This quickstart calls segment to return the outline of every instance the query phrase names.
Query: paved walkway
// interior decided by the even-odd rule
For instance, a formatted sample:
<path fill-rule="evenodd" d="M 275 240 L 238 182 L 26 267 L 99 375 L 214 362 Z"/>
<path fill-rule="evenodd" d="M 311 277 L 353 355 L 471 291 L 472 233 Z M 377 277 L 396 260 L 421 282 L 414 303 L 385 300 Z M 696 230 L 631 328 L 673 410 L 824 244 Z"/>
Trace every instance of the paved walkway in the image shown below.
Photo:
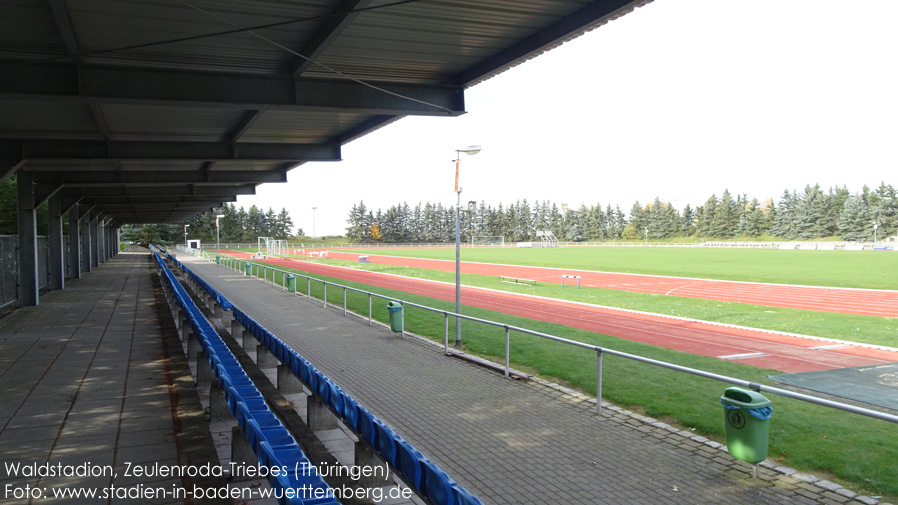
<path fill-rule="evenodd" d="M 170 317 L 160 310 L 159 291 L 148 253 L 124 253 L 114 257 L 80 279 L 67 282 L 66 289 L 41 296 L 40 306 L 20 308 L 0 320 L 0 500 L 4 504 L 99 503 L 186 503 L 176 496 L 194 485 L 223 486 L 214 479 L 186 479 L 162 476 L 144 477 L 126 475 L 129 467 L 200 465 L 215 455 L 183 355 L 168 355 L 168 338 L 177 341 Z M 97 493 L 97 498 L 54 498 L 54 493 Z M 147 498 L 147 488 L 166 490 Z M 128 487 L 134 495 L 120 495 Z M 139 497 L 133 489 L 145 489 Z"/>
<path fill-rule="evenodd" d="M 721 503 L 752 504 L 877 503 L 831 483 L 787 469 L 761 468 L 759 479 L 750 479 L 750 466 L 731 458 L 719 445 L 662 423 L 607 407 L 600 419 L 595 415 L 595 404 L 582 397 L 535 382 L 518 382 L 462 361 L 445 357 L 440 348 L 415 338 L 400 339 L 394 333 L 342 316 L 342 312 L 326 308 L 243 275 L 180 253 L 177 258 L 208 281 L 226 297 L 289 344 L 487 504 L 716 504 Z"/>

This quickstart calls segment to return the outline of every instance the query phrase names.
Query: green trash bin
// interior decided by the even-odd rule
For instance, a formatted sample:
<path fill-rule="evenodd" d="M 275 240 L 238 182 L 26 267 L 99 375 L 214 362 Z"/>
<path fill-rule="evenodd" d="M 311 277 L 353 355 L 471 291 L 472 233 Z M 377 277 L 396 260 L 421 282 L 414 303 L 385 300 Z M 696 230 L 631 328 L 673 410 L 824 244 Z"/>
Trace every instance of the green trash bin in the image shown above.
<path fill-rule="evenodd" d="M 220 255 L 216 255 L 216 263 L 220 265 L 221 263 L 221 255 L 219 254 Z"/>
<path fill-rule="evenodd" d="M 728 450 L 733 457 L 751 464 L 756 464 L 766 459 L 768 451 L 769 435 L 769 420 L 772 414 L 771 401 L 757 392 L 736 387 L 727 388 L 720 400 L 724 407 L 724 418 L 726 442 Z"/>
<path fill-rule="evenodd" d="M 286 279 L 288 291 L 295 293 L 296 291 L 296 279 L 295 275 L 287 274 Z"/>
<path fill-rule="evenodd" d="M 391 300 L 387 305 L 389 316 L 390 328 L 395 332 L 403 332 L 403 321 L 402 312 L 403 308 L 401 304 Z"/>
<path fill-rule="evenodd" d="M 246 262 L 244 266 L 245 268 L 245 274 L 248 275 L 252 275 L 252 263 L 248 262 Z"/>

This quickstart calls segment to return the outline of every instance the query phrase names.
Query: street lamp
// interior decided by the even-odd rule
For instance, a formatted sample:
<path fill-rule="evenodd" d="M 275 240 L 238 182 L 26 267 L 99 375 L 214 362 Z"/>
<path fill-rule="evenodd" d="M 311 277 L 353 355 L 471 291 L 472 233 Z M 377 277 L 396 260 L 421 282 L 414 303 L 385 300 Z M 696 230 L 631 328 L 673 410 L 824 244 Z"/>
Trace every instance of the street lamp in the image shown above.
<path fill-rule="evenodd" d="M 185 252 L 186 252 L 188 248 L 187 229 L 190 225 L 189 224 L 185 224 L 184 227 L 184 238 Z"/>
<path fill-rule="evenodd" d="M 313 215 L 313 233 L 312 238 L 314 239 L 316 235 L 315 228 L 315 212 L 317 208 L 318 207 L 312 207 Z"/>
<path fill-rule="evenodd" d="M 216 250 L 218 251 L 220 248 L 220 235 L 219 222 L 219 218 L 222 218 L 226 216 L 222 215 L 216 215 Z"/>
<path fill-rule="evenodd" d="M 873 223 L 874 231 L 874 248 L 875 248 L 877 241 L 877 231 L 879 226 L 880 225 L 876 222 Z"/>
<path fill-rule="evenodd" d="M 645 227 L 645 238 L 646 246 L 648 245 L 647 240 L 648 233 L 648 229 L 649 228 Z"/>
<path fill-rule="evenodd" d="M 456 150 L 457 155 L 455 161 L 456 165 L 455 176 L 455 191 L 457 194 L 457 203 L 455 211 L 455 229 L 456 287 L 455 295 L 456 299 L 455 310 L 456 314 L 461 314 L 461 306 L 460 297 L 461 293 L 460 276 L 460 208 L 461 206 L 460 197 L 462 190 L 459 185 L 459 176 L 460 154 L 463 153 L 470 155 L 475 155 L 481 151 L 481 145 L 471 145 L 464 149 L 460 149 Z M 456 316 L 455 321 L 455 331 L 456 329 L 455 344 L 456 347 L 460 346 L 461 340 L 460 318 Z"/>

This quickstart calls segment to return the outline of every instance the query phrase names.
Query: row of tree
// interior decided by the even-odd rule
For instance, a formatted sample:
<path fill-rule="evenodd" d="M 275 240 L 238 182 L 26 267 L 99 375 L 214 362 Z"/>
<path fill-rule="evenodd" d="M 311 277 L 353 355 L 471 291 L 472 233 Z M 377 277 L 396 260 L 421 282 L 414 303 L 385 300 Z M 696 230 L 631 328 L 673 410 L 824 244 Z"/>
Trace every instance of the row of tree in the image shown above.
<path fill-rule="evenodd" d="M 705 239 L 757 238 L 767 236 L 796 240 L 836 237 L 851 241 L 865 241 L 898 233 L 898 196 L 892 186 L 884 183 L 872 190 L 865 186 L 861 192 L 852 195 L 846 187 L 832 188 L 825 192 L 817 185 L 807 185 L 803 191 L 785 191 L 777 203 L 770 199 L 762 202 L 743 194 L 734 196 L 726 189 L 721 196 L 713 195 L 696 208 L 686 205 L 681 211 L 658 198 L 645 206 L 636 201 L 627 215 L 618 206 L 584 205 L 575 208 L 546 201 L 529 203 L 526 199 L 495 207 L 482 202 L 471 211 L 465 208 L 459 213 L 462 240 L 467 241 L 473 236 L 501 236 L 510 241 L 538 241 L 536 231 L 552 231 L 560 240 L 579 241 L 600 241 L 647 238 L 657 240 L 692 236 Z M 395 205 L 384 211 L 369 209 L 362 202 L 353 205 L 348 217 L 347 237 L 353 242 L 454 242 L 455 208 L 440 204 L 419 203 L 412 207 L 405 203 Z"/>
<path fill-rule="evenodd" d="M 247 210 L 242 207 L 237 208 L 232 203 L 210 212 L 205 213 L 185 223 L 177 224 L 160 224 L 125 226 L 122 231 L 122 239 L 143 244 L 167 244 L 184 242 L 184 224 L 188 225 L 188 238 L 201 240 L 205 244 L 215 244 L 217 239 L 222 243 L 256 243 L 258 237 L 264 236 L 284 240 L 292 236 L 293 222 L 288 212 L 283 207 L 277 215 L 270 207 L 266 213 L 254 205 Z M 216 228 L 216 215 L 223 215 L 218 220 L 218 228 Z M 303 231 L 299 229 L 297 235 L 302 235 Z"/>

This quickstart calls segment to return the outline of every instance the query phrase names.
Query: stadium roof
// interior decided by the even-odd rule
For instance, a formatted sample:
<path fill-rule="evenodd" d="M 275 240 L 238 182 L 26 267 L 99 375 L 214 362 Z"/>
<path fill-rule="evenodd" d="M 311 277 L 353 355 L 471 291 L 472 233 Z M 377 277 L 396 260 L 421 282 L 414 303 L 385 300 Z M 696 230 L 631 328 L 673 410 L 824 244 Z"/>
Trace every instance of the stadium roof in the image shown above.
<path fill-rule="evenodd" d="M 21 169 L 32 173 L 37 202 L 61 194 L 63 213 L 79 203 L 116 225 L 183 221 L 254 191 L 257 184 L 286 181 L 286 171 L 309 161 L 339 161 L 342 145 L 407 115 L 456 116 L 465 113 L 463 90 L 651 1 L 603 0 L 397 0 L 393 1 L 171 0 L 5 0 L 0 18 L 0 180 Z"/>

